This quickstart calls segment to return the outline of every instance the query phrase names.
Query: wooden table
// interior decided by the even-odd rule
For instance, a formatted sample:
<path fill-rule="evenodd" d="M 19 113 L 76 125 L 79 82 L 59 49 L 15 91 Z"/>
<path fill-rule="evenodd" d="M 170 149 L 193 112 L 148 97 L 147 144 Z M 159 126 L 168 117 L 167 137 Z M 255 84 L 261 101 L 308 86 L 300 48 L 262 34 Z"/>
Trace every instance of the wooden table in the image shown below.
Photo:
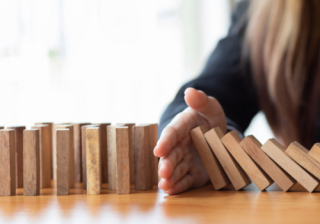
<path fill-rule="evenodd" d="M 0 197 L 0 223 L 67 223 L 140 223 L 184 223 L 254 223 L 320 223 L 320 193 L 309 193 L 301 190 L 301 186 L 297 185 L 292 189 L 299 192 L 284 193 L 274 184 L 266 192 L 260 192 L 252 183 L 245 190 L 237 192 L 231 190 L 214 191 L 211 185 L 189 191 L 180 195 L 170 196 L 157 189 L 145 192 L 134 192 L 128 195 L 118 195 L 104 188 L 101 195 L 86 195 L 79 184 L 75 186 L 79 189 L 71 190 L 71 196 L 56 196 L 53 189 L 41 189 L 41 196 L 23 196 L 23 189 L 18 189 L 18 196 Z"/>

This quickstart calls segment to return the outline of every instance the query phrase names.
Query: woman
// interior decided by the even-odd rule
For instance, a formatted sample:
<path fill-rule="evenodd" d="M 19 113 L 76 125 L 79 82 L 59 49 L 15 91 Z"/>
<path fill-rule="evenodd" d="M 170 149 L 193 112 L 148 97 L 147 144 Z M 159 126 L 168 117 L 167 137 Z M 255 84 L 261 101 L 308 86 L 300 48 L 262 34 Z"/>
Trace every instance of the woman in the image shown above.
<path fill-rule="evenodd" d="M 220 126 L 225 133 L 229 130 L 236 130 L 243 133 L 256 113 L 261 110 L 265 113 L 268 121 L 276 137 L 283 145 L 287 146 L 293 141 L 297 141 L 309 148 L 320 139 L 319 103 L 320 91 L 320 0 L 288 0 L 284 1 L 260 0 L 240 2 L 233 16 L 233 23 L 226 38 L 221 40 L 210 57 L 201 75 L 182 87 L 161 118 L 160 127 L 162 133 L 154 152 L 156 156 L 161 157 L 159 165 L 159 174 L 161 178 L 159 187 L 169 194 L 176 194 L 193 188 L 202 186 L 208 182 L 208 175 L 196 150 L 193 145 L 189 134 L 190 130 L 198 126 L 206 124 L 211 128 Z"/>

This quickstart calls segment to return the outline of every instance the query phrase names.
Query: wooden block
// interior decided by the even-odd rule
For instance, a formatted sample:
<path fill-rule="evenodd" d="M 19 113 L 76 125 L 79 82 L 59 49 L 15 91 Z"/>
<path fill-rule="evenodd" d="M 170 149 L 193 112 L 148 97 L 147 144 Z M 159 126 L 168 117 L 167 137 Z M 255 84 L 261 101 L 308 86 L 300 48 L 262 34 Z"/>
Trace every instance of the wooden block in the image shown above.
<path fill-rule="evenodd" d="M 6 128 L 14 130 L 15 140 L 15 160 L 16 169 L 15 167 L 16 173 L 16 188 L 22 188 L 23 186 L 23 131 L 25 130 L 25 126 L 11 126 Z"/>
<path fill-rule="evenodd" d="M 199 126 L 199 127 L 192 129 L 190 133 L 195 146 L 199 154 L 208 174 L 211 181 L 215 190 L 218 190 L 230 184 L 230 182 L 226 174 L 219 163 L 217 159 L 210 148 L 204 136 L 204 134 L 208 131 L 208 127 L 206 126 Z"/>
<path fill-rule="evenodd" d="M 0 126 L 0 130 L 3 129 L 5 128 L 2 126 Z"/>
<path fill-rule="evenodd" d="M 222 142 L 230 153 L 243 169 L 259 189 L 262 191 L 272 184 L 273 182 L 271 178 L 259 167 L 254 162 L 247 153 L 243 150 L 239 144 L 241 140 L 240 136 L 238 135 L 236 131 L 231 131 L 222 138 L 221 139 Z"/>
<path fill-rule="evenodd" d="M 152 161 L 150 157 L 149 128 L 148 126 L 140 125 L 133 127 L 133 142 L 134 164 L 134 184 L 135 190 L 147 190 L 152 189 Z"/>
<path fill-rule="evenodd" d="M 240 145 L 257 164 L 274 180 L 283 191 L 288 191 L 296 182 L 290 175 L 283 170 L 264 153 L 261 148 L 262 147 L 261 143 L 253 136 L 252 135 L 248 136 L 240 142 Z"/>
<path fill-rule="evenodd" d="M 220 139 L 224 136 L 222 131 L 219 127 L 215 127 L 217 128 L 214 128 L 209 131 L 204 135 L 214 154 L 217 158 L 232 184 L 236 190 L 239 190 L 248 185 L 252 182 L 251 181 L 247 175 L 226 149 L 222 143 Z"/>
<path fill-rule="evenodd" d="M 15 160 L 15 137 L 14 130 L 0 130 L 0 196 L 8 196 L 15 195 L 16 193 L 16 174 L 15 167 L 16 169 Z"/>
<path fill-rule="evenodd" d="M 129 149 L 129 132 L 128 127 L 116 127 L 116 164 L 117 162 L 116 171 L 116 178 L 117 194 L 129 194 L 130 192 L 130 170 Z"/>
<path fill-rule="evenodd" d="M 292 143 L 291 143 L 285 152 L 288 156 L 303 168 L 309 172 L 317 178 L 320 179 L 320 165 L 318 162 L 308 155 L 309 150 L 297 142 L 296 141 Z"/>
<path fill-rule="evenodd" d="M 102 183 L 108 183 L 108 161 L 107 142 L 107 126 L 111 125 L 111 123 L 94 123 L 94 125 L 97 125 L 100 129 L 100 138 L 99 136 L 100 142 L 101 161 L 101 171 Z"/>
<path fill-rule="evenodd" d="M 75 182 L 82 182 L 82 167 L 81 169 L 82 163 L 82 146 L 81 131 L 81 127 L 86 125 L 90 125 L 90 123 L 75 123 L 73 124 L 74 138 L 74 152 L 75 170 Z"/>
<path fill-rule="evenodd" d="M 53 134 L 55 130 L 54 131 L 54 126 L 53 122 L 37 122 L 39 123 L 35 123 L 35 125 L 48 125 L 50 128 L 50 143 L 51 141 L 50 145 L 51 145 L 49 152 L 50 150 L 50 158 L 51 156 L 50 160 L 51 174 L 51 179 L 53 179 L 54 172 L 53 157 L 54 159 L 53 149 L 55 142 L 54 144 L 53 138 L 54 134 Z"/>
<path fill-rule="evenodd" d="M 24 174 L 23 176 L 24 182 L 23 187 L 24 185 L 24 195 L 27 196 L 35 196 L 40 194 L 40 133 L 38 129 L 34 129 L 36 130 L 24 130 L 23 133 L 23 149 L 24 147 L 23 154 L 24 165 L 23 170 Z"/>
<path fill-rule="evenodd" d="M 100 135 L 99 128 L 97 127 L 88 127 L 86 130 L 86 146 L 87 154 L 86 152 L 87 172 L 87 194 L 100 194 L 101 190 L 101 166 L 100 157 L 101 159 L 100 152 Z"/>
<path fill-rule="evenodd" d="M 69 144 L 70 142 L 70 148 L 69 150 L 70 154 L 69 159 L 69 185 L 70 189 L 73 188 L 75 188 L 75 162 L 74 157 L 75 159 L 74 146 L 74 134 L 73 125 L 57 125 L 56 127 L 59 129 L 69 129 L 70 131 L 70 139 Z"/>
<path fill-rule="evenodd" d="M 150 156 L 152 160 L 152 181 L 153 185 L 157 185 L 158 183 L 159 178 L 158 175 L 158 157 L 154 156 L 154 154 L 153 152 L 155 147 L 156 147 L 158 139 L 158 124 L 151 124 L 149 125 L 150 143 Z"/>
<path fill-rule="evenodd" d="M 135 123 L 118 123 L 115 125 L 122 126 L 127 126 L 129 130 L 129 149 L 130 165 L 130 184 L 134 184 L 134 169 L 133 152 L 133 125 L 134 127 Z"/>
<path fill-rule="evenodd" d="M 50 142 L 51 136 L 51 128 L 47 125 L 36 125 L 30 128 L 34 129 L 38 129 L 39 131 L 40 152 L 40 188 L 47 188 L 51 187 L 51 165 L 50 161 L 52 157 L 51 156 L 51 151 L 50 153 L 51 145 L 51 140 Z"/>
<path fill-rule="evenodd" d="M 56 167 L 56 171 L 57 179 L 56 181 L 57 195 L 68 195 L 69 193 L 70 185 L 69 187 L 70 181 L 69 174 L 70 174 L 69 170 L 70 154 L 70 140 L 71 134 L 69 129 L 57 129 L 56 132 L 56 159 L 55 161 L 57 162 Z"/>
<path fill-rule="evenodd" d="M 317 144 L 314 144 L 310 151 L 308 153 L 309 156 L 319 163 L 320 163 L 320 143 L 315 143 Z"/>
<path fill-rule="evenodd" d="M 107 127 L 107 139 L 108 146 L 107 144 L 108 150 L 108 188 L 111 190 L 115 190 L 117 189 L 116 182 L 116 171 L 117 167 L 116 158 L 116 127 L 118 127 L 113 125 Z"/>
<path fill-rule="evenodd" d="M 309 174 L 285 154 L 285 148 L 274 139 L 269 139 L 261 148 L 267 155 L 283 169 L 288 173 L 295 179 L 306 189 L 310 192 L 311 192 L 319 185 L 318 181 Z"/>

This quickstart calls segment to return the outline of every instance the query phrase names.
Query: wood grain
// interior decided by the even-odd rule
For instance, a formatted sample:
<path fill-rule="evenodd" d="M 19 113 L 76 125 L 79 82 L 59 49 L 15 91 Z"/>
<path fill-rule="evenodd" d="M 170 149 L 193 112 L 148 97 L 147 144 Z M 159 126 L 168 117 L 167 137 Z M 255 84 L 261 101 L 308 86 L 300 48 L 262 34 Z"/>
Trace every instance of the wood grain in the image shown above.
<path fill-rule="evenodd" d="M 118 123 L 115 125 L 120 126 L 127 126 L 129 130 L 129 150 L 130 166 L 130 184 L 134 184 L 134 170 L 133 153 L 133 125 L 134 127 L 135 123 Z"/>
<path fill-rule="evenodd" d="M 261 148 L 265 153 L 283 169 L 288 173 L 296 180 L 306 189 L 310 192 L 314 191 L 314 189 L 319 185 L 318 181 L 309 174 L 285 154 L 285 148 L 274 139 L 269 139 Z"/>
<path fill-rule="evenodd" d="M 285 152 L 288 156 L 303 168 L 319 179 L 320 179 L 320 165 L 318 162 L 308 155 L 309 150 L 307 149 L 299 143 L 295 141 L 296 142 L 291 143 Z"/>
<path fill-rule="evenodd" d="M 309 156 L 319 163 L 320 163 L 320 143 L 315 143 L 311 149 L 308 153 Z"/>
<path fill-rule="evenodd" d="M 248 176 L 230 154 L 227 150 L 222 143 L 220 139 L 223 137 L 223 133 L 221 129 L 222 128 L 217 127 L 215 128 L 214 128 L 209 131 L 204 135 L 214 154 L 217 158 L 232 184 L 236 190 L 239 190 L 250 184 L 251 182 Z"/>
<path fill-rule="evenodd" d="M 118 127 L 113 125 L 107 127 L 107 138 L 108 146 L 107 144 L 108 150 L 108 188 L 111 190 L 116 190 L 117 188 L 116 182 L 117 184 L 116 177 L 117 164 L 116 153 L 116 127 Z"/>
<path fill-rule="evenodd" d="M 10 130 L 14 130 L 15 140 L 15 152 L 16 176 L 16 187 L 19 188 L 23 188 L 23 131 L 25 130 L 25 126 L 11 126 L 6 128 Z"/>
<path fill-rule="evenodd" d="M 257 164 L 274 180 L 283 191 L 288 191 L 296 182 L 290 175 L 283 170 L 264 153 L 261 149 L 262 145 L 254 136 L 250 135 L 251 136 L 248 136 L 240 142 L 240 145 Z"/>
<path fill-rule="evenodd" d="M 157 144 L 158 138 L 158 124 L 151 124 L 149 125 L 150 141 L 150 151 L 151 155 L 150 156 L 152 160 L 152 179 L 153 185 L 158 185 L 159 178 L 158 171 L 158 162 L 159 158 L 155 156 L 154 155 L 153 151 Z"/>
<path fill-rule="evenodd" d="M 88 127 L 86 130 L 86 147 L 87 151 L 86 155 L 87 169 L 87 194 L 100 194 L 101 190 L 101 166 L 100 157 L 101 159 L 100 151 L 101 147 L 100 146 L 100 128 L 96 127 Z"/>
<path fill-rule="evenodd" d="M 129 194 L 130 192 L 130 170 L 129 149 L 129 132 L 128 127 L 116 127 L 116 164 L 117 162 L 116 171 L 116 180 L 117 194 Z"/>
<path fill-rule="evenodd" d="M 40 194 L 40 133 L 38 129 L 34 129 L 36 130 L 24 130 L 23 135 L 23 159 L 24 161 L 23 166 L 24 164 L 23 170 L 24 174 L 23 176 L 24 182 L 23 187 L 24 185 L 24 195 L 27 196 L 35 196 Z"/>
<path fill-rule="evenodd" d="M 57 129 L 56 132 L 56 163 L 57 161 L 56 168 L 57 179 L 56 181 L 57 195 L 68 195 L 69 193 L 70 185 L 69 187 L 70 181 L 69 174 L 70 174 L 69 170 L 70 156 L 70 139 L 71 135 L 69 129 Z"/>
<path fill-rule="evenodd" d="M 40 188 L 46 188 L 51 187 L 51 175 L 52 177 L 51 171 L 52 171 L 51 167 L 52 167 L 50 162 L 52 158 L 52 155 L 50 151 L 51 147 L 51 140 L 50 142 L 51 136 L 51 130 L 50 126 L 46 125 L 36 125 L 31 127 L 33 129 L 38 129 L 39 131 L 40 151 Z"/>
<path fill-rule="evenodd" d="M 208 174 L 212 184 L 213 184 L 215 190 L 218 190 L 230 184 L 230 182 L 224 170 L 223 170 L 216 157 L 213 153 L 208 144 L 204 136 L 204 134 L 208 131 L 208 127 L 206 126 L 202 126 L 192 129 L 190 133 L 195 146 L 199 154 Z"/>
<path fill-rule="evenodd" d="M 135 190 L 142 191 L 152 189 L 152 161 L 150 157 L 150 142 L 149 144 L 150 139 L 149 130 L 148 126 L 142 125 L 138 125 L 133 127 L 133 142 L 134 164 L 134 182 Z"/>
<path fill-rule="evenodd" d="M 243 149 L 240 145 L 241 139 L 239 135 L 238 135 L 236 131 L 231 131 L 222 138 L 221 139 L 222 143 L 226 146 L 227 149 L 243 169 L 255 184 L 261 191 L 265 190 L 268 187 L 273 183 L 272 179 L 258 166 L 256 164 L 250 157 Z"/>
<path fill-rule="evenodd" d="M 15 195 L 16 193 L 16 174 L 15 167 L 16 169 L 15 160 L 15 137 L 14 130 L 0 130 L 0 196 L 8 196 Z"/>

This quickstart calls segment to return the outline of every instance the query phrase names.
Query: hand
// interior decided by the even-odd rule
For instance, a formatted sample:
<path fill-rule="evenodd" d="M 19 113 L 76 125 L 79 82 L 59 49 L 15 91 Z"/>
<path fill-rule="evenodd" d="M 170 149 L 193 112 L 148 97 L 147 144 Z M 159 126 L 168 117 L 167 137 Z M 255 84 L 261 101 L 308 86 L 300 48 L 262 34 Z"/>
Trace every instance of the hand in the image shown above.
<path fill-rule="evenodd" d="M 209 178 L 201 159 L 193 143 L 189 132 L 194 128 L 201 125 L 208 125 L 209 129 L 219 126 L 226 133 L 226 118 L 223 110 L 220 104 L 215 98 L 207 96 L 204 92 L 196 90 L 192 88 L 188 88 L 185 92 L 185 101 L 189 107 L 182 112 L 176 115 L 175 117 L 162 132 L 161 136 L 154 150 L 155 156 L 161 157 L 158 171 L 161 179 L 158 185 L 160 189 L 163 189 L 165 193 L 172 194 L 177 194 L 192 188 L 200 187 L 204 185 L 208 182 Z"/>

